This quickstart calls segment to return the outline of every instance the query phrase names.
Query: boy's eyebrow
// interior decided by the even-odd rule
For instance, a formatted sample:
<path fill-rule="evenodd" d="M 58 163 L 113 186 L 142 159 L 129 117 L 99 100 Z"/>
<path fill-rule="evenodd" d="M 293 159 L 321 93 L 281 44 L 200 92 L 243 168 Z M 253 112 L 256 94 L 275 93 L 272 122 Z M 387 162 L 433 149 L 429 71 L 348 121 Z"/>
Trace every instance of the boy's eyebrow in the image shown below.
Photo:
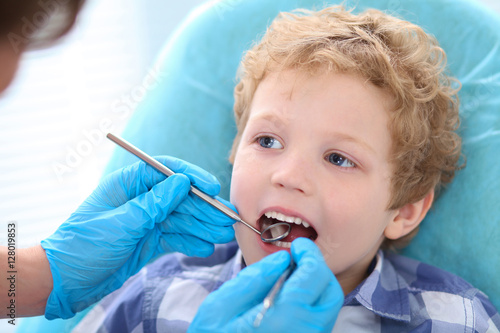
<path fill-rule="evenodd" d="M 282 119 L 273 113 L 269 112 L 261 112 L 254 117 L 250 116 L 250 119 L 257 120 L 261 120 L 268 121 L 273 123 L 278 122 L 282 123 L 283 121 Z"/>
<path fill-rule="evenodd" d="M 366 142 L 362 140 L 352 136 L 346 133 L 340 133 L 338 132 L 334 134 L 329 136 L 333 136 L 336 140 L 343 141 L 351 142 L 353 143 L 361 146 L 366 150 L 374 154 L 376 154 L 376 153 L 375 149 Z"/>

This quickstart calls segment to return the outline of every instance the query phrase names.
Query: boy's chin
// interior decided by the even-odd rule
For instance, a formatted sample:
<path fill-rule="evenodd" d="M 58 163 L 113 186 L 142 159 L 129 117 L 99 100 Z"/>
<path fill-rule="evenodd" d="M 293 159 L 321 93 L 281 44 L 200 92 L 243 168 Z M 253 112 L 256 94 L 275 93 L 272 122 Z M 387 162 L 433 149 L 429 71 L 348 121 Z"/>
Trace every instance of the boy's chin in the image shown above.
<path fill-rule="evenodd" d="M 245 255 L 243 252 L 243 260 L 245 264 L 245 266 L 248 266 L 253 264 L 263 259 L 266 256 L 258 256 L 253 253 L 248 255 Z"/>

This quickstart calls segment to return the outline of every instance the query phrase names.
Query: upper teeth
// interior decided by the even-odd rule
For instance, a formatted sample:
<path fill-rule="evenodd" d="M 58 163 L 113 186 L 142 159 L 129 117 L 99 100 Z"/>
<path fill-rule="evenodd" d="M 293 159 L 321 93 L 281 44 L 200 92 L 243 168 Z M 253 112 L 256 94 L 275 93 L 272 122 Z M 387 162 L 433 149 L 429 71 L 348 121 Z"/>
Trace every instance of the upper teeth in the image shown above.
<path fill-rule="evenodd" d="M 310 225 L 299 217 L 295 217 L 287 216 L 281 213 L 275 212 L 266 212 L 265 215 L 266 217 L 271 218 L 277 219 L 277 220 L 286 222 L 290 223 L 294 223 L 300 225 L 300 224 L 305 225 L 303 226 L 307 228 L 311 226 Z"/>

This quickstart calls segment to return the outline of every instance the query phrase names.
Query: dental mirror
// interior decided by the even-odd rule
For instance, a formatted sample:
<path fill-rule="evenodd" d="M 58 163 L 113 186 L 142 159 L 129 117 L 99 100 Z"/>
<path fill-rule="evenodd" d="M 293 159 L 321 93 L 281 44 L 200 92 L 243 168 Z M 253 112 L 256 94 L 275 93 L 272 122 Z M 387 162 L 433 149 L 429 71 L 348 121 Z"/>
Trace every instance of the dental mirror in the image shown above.
<path fill-rule="evenodd" d="M 242 223 L 249 228 L 255 232 L 260 235 L 261 240 L 265 243 L 272 243 L 283 239 L 289 235 L 291 229 L 291 225 L 285 222 L 281 222 L 273 224 L 266 228 L 261 232 L 241 219 L 238 215 L 234 214 L 239 217 L 237 219 L 223 211 L 227 215 L 232 218 Z"/>
<path fill-rule="evenodd" d="M 290 233 L 291 227 L 290 225 L 284 222 L 275 223 L 266 228 L 261 232 L 241 219 L 234 211 L 217 200 L 213 198 L 191 185 L 191 192 L 229 217 L 243 224 L 255 232 L 260 235 L 262 241 L 266 243 L 270 243 L 282 240 Z M 110 133 L 108 133 L 107 138 L 134 155 L 161 173 L 168 177 L 175 173 L 167 167 L 128 142 L 121 138 Z"/>

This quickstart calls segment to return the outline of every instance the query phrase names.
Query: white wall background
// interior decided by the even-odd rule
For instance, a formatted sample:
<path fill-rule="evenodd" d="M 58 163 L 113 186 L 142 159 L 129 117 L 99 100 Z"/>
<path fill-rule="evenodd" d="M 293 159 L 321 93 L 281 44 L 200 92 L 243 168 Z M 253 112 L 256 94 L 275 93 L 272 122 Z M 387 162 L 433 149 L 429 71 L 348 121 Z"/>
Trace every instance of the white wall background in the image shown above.
<path fill-rule="evenodd" d="M 18 247 L 32 246 L 49 235 L 70 215 L 95 187 L 115 145 L 104 139 L 100 124 L 105 118 L 113 128 L 113 132 L 118 133 L 122 130 L 130 114 L 116 113 L 114 107 L 119 103 L 126 103 L 124 98 L 134 99 L 134 91 L 141 87 L 142 80 L 149 70 L 158 51 L 171 31 L 194 6 L 205 1 L 198 0 L 168 1 L 164 0 L 89 0 L 74 30 L 58 46 L 26 54 L 14 84 L 0 99 L 0 244 L 5 245 L 6 224 L 10 221 L 17 222 Z M 500 13 L 500 0 L 477 0 L 484 3 Z M 10 332 L 13 327 L 0 320 L 0 332 Z"/>
<path fill-rule="evenodd" d="M 477 1 L 486 5 L 491 8 L 495 11 L 500 14 L 500 1 L 498 0 L 477 0 Z"/>

